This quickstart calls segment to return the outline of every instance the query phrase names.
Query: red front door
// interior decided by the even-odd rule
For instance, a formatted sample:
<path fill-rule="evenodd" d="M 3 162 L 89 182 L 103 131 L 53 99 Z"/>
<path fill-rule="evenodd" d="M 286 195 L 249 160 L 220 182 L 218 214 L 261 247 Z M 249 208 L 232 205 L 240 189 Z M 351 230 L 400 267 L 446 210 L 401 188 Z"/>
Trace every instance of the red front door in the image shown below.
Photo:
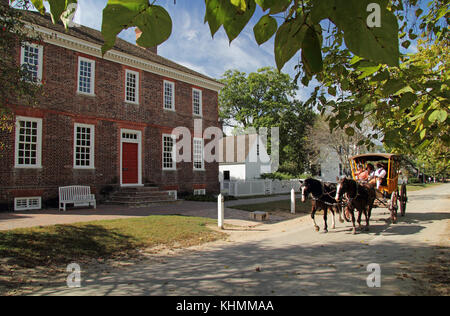
<path fill-rule="evenodd" d="M 138 144 L 134 143 L 123 143 L 122 152 L 122 184 L 138 184 Z"/>

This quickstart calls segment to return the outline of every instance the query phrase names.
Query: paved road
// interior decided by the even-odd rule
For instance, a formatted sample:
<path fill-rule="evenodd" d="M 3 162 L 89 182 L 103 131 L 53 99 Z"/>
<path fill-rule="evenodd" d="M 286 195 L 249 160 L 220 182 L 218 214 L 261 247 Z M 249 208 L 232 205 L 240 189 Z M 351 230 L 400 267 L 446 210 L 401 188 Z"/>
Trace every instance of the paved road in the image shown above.
<path fill-rule="evenodd" d="M 156 256 L 131 266 L 106 272 L 90 270 L 82 273 L 82 287 L 78 289 L 69 289 L 59 282 L 32 293 L 36 295 L 242 295 L 382 295 L 411 294 L 417 283 L 412 277 L 416 268 L 425 264 L 434 253 L 437 243 L 449 250 L 448 229 L 450 225 L 450 184 L 410 193 L 406 217 L 400 219 L 398 224 L 393 225 L 387 220 L 389 216 L 385 209 L 374 210 L 371 232 L 352 235 L 349 224 L 340 224 L 327 234 L 314 232 L 310 219 L 306 216 L 282 222 L 257 226 L 249 230 L 232 227 L 228 240 L 166 256 Z M 381 288 L 368 288 L 366 281 L 369 274 L 366 269 L 371 262 L 381 266 Z M 317 223 L 323 224 L 320 218 Z"/>

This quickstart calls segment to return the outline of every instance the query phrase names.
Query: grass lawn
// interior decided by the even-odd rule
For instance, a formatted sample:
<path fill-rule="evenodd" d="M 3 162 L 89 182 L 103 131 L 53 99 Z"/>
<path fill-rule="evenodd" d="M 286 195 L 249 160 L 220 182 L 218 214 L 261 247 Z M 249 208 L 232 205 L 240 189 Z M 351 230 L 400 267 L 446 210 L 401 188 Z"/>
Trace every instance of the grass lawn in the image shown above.
<path fill-rule="evenodd" d="M 148 216 L 150 217 L 89 222 L 67 225 L 57 225 L 53 226 L 18 229 L 0 232 L 0 258 L 8 258 L 8 264 L 13 264 L 22 267 L 32 268 L 37 266 L 60 265 L 72 262 L 81 262 L 85 259 L 98 258 L 109 258 L 117 256 L 130 255 L 140 248 L 149 248 L 157 246 L 180 247 L 192 246 L 219 239 L 224 236 L 220 233 L 209 229 L 206 225 L 215 224 L 214 220 L 203 218 L 176 216 Z"/>
<path fill-rule="evenodd" d="M 416 191 L 431 187 L 440 185 L 443 183 L 429 183 L 423 184 L 419 183 L 417 184 L 408 184 L 407 187 L 407 192 L 414 191 Z"/>
<path fill-rule="evenodd" d="M 230 208 L 249 211 L 251 212 L 255 211 L 259 211 L 272 212 L 278 211 L 290 213 L 291 207 L 290 203 L 290 199 L 285 200 L 275 201 L 270 202 L 254 204 L 244 205 L 239 205 L 228 207 Z M 309 200 L 303 204 L 300 199 L 296 199 L 296 213 L 309 213 L 311 210 L 311 201 Z"/>

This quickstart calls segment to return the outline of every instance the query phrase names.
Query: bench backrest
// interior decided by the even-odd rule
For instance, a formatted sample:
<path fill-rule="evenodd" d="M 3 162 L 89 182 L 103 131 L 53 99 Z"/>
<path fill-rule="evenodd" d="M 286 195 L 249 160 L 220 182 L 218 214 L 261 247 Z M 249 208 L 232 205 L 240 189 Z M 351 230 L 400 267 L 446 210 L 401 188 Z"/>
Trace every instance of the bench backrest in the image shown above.
<path fill-rule="evenodd" d="M 75 198 L 73 197 L 82 196 L 87 196 L 91 194 L 90 191 L 90 187 L 88 186 L 69 186 L 65 187 L 60 187 L 59 190 L 59 196 L 60 200 L 72 200 Z"/>

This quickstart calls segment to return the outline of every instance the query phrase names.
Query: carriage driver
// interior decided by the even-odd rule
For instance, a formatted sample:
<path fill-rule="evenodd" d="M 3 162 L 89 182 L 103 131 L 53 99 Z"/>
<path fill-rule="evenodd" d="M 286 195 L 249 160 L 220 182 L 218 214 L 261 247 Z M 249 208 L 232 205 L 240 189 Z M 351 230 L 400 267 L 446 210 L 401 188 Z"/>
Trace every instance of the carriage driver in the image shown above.
<path fill-rule="evenodd" d="M 376 187 L 378 190 L 383 180 L 384 179 L 385 179 L 387 173 L 385 169 L 383 164 L 379 163 L 377 163 L 377 170 L 374 172 L 373 177 L 369 182 L 374 188 L 376 184 Z"/>

